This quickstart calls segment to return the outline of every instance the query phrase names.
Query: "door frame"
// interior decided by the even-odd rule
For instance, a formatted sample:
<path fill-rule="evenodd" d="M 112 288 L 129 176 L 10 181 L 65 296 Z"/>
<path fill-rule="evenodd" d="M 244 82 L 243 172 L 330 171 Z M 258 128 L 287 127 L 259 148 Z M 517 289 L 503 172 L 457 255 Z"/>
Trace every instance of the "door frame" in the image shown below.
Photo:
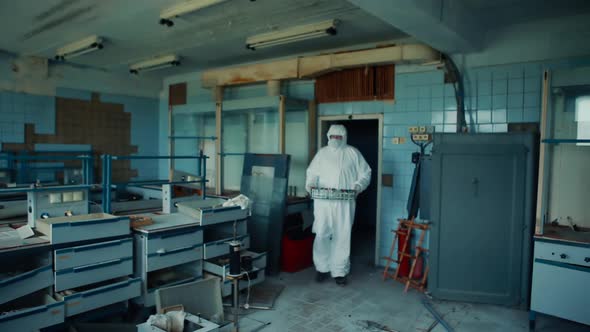
<path fill-rule="evenodd" d="M 343 115 L 320 116 L 318 119 L 317 134 L 317 141 L 318 151 L 321 146 L 322 140 L 322 134 L 323 122 L 331 121 L 354 120 L 378 120 L 378 158 L 377 181 L 377 193 L 376 216 L 376 232 L 375 245 L 374 262 L 375 266 L 379 266 L 380 259 L 379 251 L 379 247 L 381 236 L 381 208 L 382 174 L 383 123 L 383 114 L 379 113 L 373 114 Z"/>

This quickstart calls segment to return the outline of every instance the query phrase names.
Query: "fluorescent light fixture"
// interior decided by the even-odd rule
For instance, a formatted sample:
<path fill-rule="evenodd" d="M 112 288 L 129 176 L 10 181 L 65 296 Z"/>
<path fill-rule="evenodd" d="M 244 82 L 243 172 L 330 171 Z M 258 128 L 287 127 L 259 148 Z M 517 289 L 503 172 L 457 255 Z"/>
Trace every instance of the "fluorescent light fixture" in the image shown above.
<path fill-rule="evenodd" d="M 253 50 L 296 42 L 326 36 L 336 35 L 337 33 L 336 27 L 339 21 L 335 20 L 327 20 L 329 21 L 324 21 L 285 29 L 257 35 L 247 38 L 246 43 L 246 48 Z"/>
<path fill-rule="evenodd" d="M 172 19 L 212 6 L 213 6 L 229 0 L 187 0 L 166 9 L 161 12 L 160 17 L 160 24 L 170 27 L 174 25 Z"/>
<path fill-rule="evenodd" d="M 138 74 L 140 72 L 147 72 L 164 68 L 176 66 L 180 66 L 180 58 L 176 55 L 166 55 L 139 62 L 130 66 L 129 69 L 130 73 L 134 74 Z"/>
<path fill-rule="evenodd" d="M 55 57 L 56 60 L 64 60 L 85 54 L 91 52 L 102 49 L 103 47 L 103 38 L 93 35 L 78 41 L 69 44 L 57 49 Z"/>

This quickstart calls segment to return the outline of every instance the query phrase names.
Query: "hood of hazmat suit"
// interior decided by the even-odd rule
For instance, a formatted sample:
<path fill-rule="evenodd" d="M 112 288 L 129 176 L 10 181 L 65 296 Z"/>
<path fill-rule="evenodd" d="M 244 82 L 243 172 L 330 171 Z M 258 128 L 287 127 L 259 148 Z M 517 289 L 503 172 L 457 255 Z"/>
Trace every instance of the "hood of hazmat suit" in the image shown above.
<path fill-rule="evenodd" d="M 306 175 L 306 188 L 309 193 L 312 187 L 336 189 L 355 190 L 359 193 L 363 191 L 368 187 L 371 177 L 371 169 L 360 152 L 355 148 L 347 144 L 347 133 L 345 127 L 341 125 L 332 125 L 328 131 L 328 146 L 321 148 L 308 167 Z M 355 200 L 331 200 L 315 199 L 314 204 L 314 219 L 313 232 L 317 234 L 314 243 L 314 263 L 318 272 L 331 272 L 333 277 L 340 277 L 348 274 L 350 266 L 350 237 L 355 211 Z M 341 136 L 340 140 L 331 136 Z"/>

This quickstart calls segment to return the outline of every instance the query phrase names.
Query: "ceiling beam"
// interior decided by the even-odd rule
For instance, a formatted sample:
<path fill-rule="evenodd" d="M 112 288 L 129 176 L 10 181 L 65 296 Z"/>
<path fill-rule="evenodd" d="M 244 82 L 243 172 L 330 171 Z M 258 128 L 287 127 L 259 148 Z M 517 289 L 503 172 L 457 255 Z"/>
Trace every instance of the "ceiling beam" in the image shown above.
<path fill-rule="evenodd" d="M 445 53 L 468 52 L 481 50 L 485 32 L 483 22 L 478 21 L 477 16 L 457 0 L 374 0 L 347 0 L 363 10 L 379 18 L 383 21 L 427 44 Z"/>
<path fill-rule="evenodd" d="M 393 46 L 327 54 L 296 57 L 288 59 L 233 67 L 207 70 L 201 74 L 202 86 L 206 88 L 264 82 L 271 80 L 282 80 L 310 78 L 329 72 L 347 68 L 352 68 L 362 66 L 400 63 L 413 64 L 422 64 L 440 61 L 441 57 L 440 53 L 429 46 L 422 44 L 407 44 Z"/>

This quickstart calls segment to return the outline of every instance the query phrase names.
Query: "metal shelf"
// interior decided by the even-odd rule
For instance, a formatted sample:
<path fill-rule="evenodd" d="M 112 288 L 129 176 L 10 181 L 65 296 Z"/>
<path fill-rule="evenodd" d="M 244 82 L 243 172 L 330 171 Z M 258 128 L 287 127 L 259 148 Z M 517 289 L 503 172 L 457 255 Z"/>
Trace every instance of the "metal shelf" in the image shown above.
<path fill-rule="evenodd" d="M 590 143 L 590 139 L 544 139 L 543 138 L 542 143 L 551 144 L 569 144 L 586 143 Z"/>

